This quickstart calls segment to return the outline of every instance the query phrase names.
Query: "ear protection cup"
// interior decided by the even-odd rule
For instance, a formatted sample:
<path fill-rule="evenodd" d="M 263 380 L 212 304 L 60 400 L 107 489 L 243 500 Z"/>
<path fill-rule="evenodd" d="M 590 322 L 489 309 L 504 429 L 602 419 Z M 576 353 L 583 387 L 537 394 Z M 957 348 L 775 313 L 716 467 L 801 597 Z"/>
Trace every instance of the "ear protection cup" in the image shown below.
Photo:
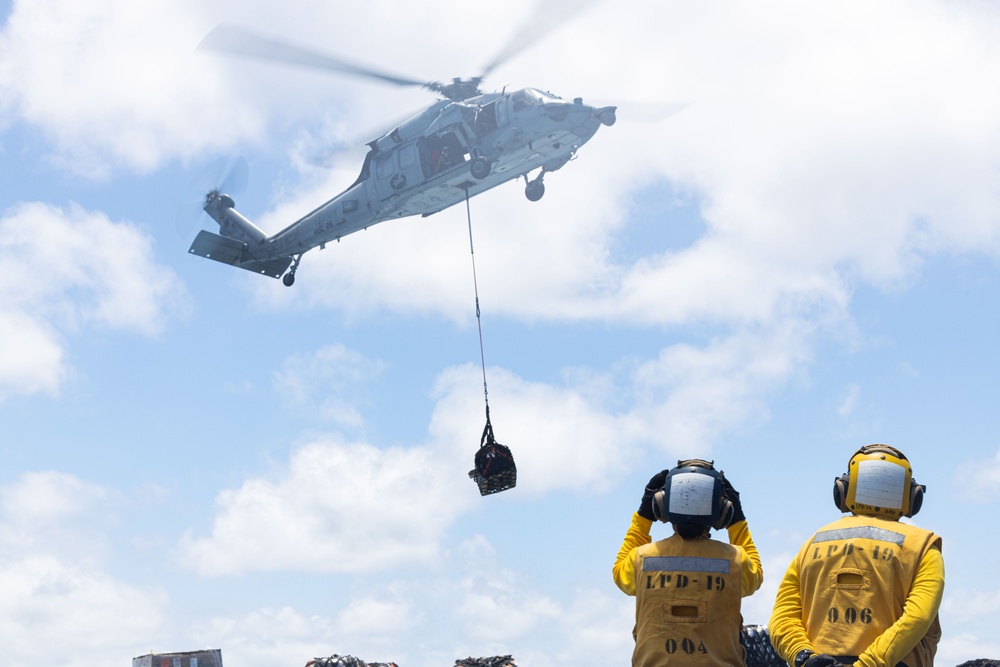
<path fill-rule="evenodd" d="M 893 514 L 891 509 L 875 507 L 862 509 L 864 505 L 856 508 L 858 512 L 868 515 L 878 515 L 897 519 L 901 516 L 912 517 L 920 510 L 926 487 L 917 483 L 912 479 L 910 467 L 907 459 L 903 453 L 893 447 L 882 444 L 872 444 L 860 448 L 851 459 L 849 466 L 850 471 L 834 479 L 833 492 L 834 503 L 841 512 L 848 513 L 854 512 L 848 502 L 851 489 L 851 475 L 857 472 L 859 467 L 864 464 L 858 461 L 870 460 L 877 456 L 883 460 L 887 459 L 905 468 L 905 477 L 909 484 L 908 493 L 903 491 L 903 498 L 908 501 L 905 513 L 898 510 Z M 860 493 L 856 488 L 853 493 Z M 900 484 L 906 484 L 901 479 Z"/>
<path fill-rule="evenodd" d="M 918 513 L 922 505 L 923 497 L 926 490 L 925 486 L 911 481 L 909 504 L 909 508 L 905 516 L 907 517 L 911 517 Z"/>
<path fill-rule="evenodd" d="M 657 521 L 663 522 L 667 522 L 665 508 L 664 506 L 666 493 L 664 489 L 661 489 L 654 494 L 652 504 L 652 509 L 654 517 Z"/>
<path fill-rule="evenodd" d="M 851 512 L 847 505 L 847 499 L 849 487 L 849 474 L 846 473 L 835 479 L 833 487 L 833 497 L 836 507 L 843 513 Z"/>
<path fill-rule="evenodd" d="M 723 497 L 719 501 L 720 516 L 718 520 L 714 523 L 712 527 L 717 530 L 721 530 L 728 527 L 732 522 L 735 512 L 735 508 L 731 502 L 727 498 Z"/>

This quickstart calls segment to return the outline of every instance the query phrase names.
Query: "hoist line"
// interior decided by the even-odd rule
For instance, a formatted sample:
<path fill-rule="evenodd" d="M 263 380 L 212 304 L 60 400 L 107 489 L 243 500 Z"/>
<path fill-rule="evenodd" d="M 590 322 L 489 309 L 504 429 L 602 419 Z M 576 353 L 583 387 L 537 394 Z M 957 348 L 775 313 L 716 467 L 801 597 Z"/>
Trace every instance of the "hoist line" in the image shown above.
<path fill-rule="evenodd" d="M 481 362 L 483 374 L 484 394 L 486 409 L 487 423 L 489 423 L 489 415 L 488 394 L 483 339 L 481 321 L 481 315 L 478 291 L 471 221 L 471 212 L 469 191 L 467 187 L 465 189 L 465 197 L 470 245 L 470 254 L 472 258 L 472 264 L 474 283 L 476 314 L 479 336 L 481 356 Z"/>

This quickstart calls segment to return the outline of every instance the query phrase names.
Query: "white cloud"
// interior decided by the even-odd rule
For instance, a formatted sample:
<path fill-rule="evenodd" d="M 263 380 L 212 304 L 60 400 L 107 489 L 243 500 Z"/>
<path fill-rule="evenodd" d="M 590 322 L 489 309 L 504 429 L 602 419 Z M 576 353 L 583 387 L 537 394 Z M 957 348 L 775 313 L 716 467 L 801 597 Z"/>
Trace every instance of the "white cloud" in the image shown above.
<path fill-rule="evenodd" d="M 956 478 L 958 484 L 966 496 L 979 499 L 994 501 L 1000 498 L 1000 449 L 992 459 L 978 462 L 974 465 L 963 466 Z"/>
<path fill-rule="evenodd" d="M 289 607 L 257 609 L 237 617 L 215 617 L 203 623 L 199 623 L 190 631 L 195 640 L 203 646 L 222 647 L 224 663 L 260 667 L 278 664 L 304 664 L 311 658 L 332 654 L 328 647 L 338 643 L 334 625 L 330 619 L 322 616 L 306 616 Z"/>
<path fill-rule="evenodd" d="M 188 157 L 207 147 L 228 145 L 236 138 L 255 135 L 261 127 L 259 112 L 245 105 L 226 103 L 231 91 L 218 69 L 195 53 L 195 47 L 209 26 L 195 9 L 177 3 L 147 2 L 140 5 L 121 0 L 95 5 L 53 0 L 36 3 L 16 2 L 0 37 L 0 92 L 19 119 L 38 127 L 51 142 L 55 156 L 66 168 L 90 176 L 106 175 L 111 165 L 122 164 L 148 171 L 168 156 Z"/>
<path fill-rule="evenodd" d="M 754 625 L 766 625 L 769 621 L 778 589 L 788 567 L 796 553 L 790 552 L 768 553 L 765 549 L 761 554 L 762 568 L 764 572 L 764 579 L 760 589 L 751 596 L 742 598 L 741 603 L 741 611 L 745 624 Z M 751 530 L 756 522 L 751 518 Z"/>
<path fill-rule="evenodd" d="M 1000 643 L 995 638 L 995 632 L 991 630 L 982 633 L 966 632 L 950 633 L 945 629 L 934 661 L 944 665 L 959 665 L 967 661 L 984 658 L 996 660 L 996 656 L 1000 655 Z"/>
<path fill-rule="evenodd" d="M 837 411 L 840 416 L 845 417 L 849 416 L 856 410 L 861 392 L 860 387 L 856 384 L 851 384 L 847 389 L 847 394 L 838 407 Z"/>
<path fill-rule="evenodd" d="M 185 537 L 181 544 L 182 562 L 206 575 L 231 575 L 249 571 L 291 569 L 318 572 L 369 572 L 392 564 L 407 563 L 413 568 L 429 562 L 435 556 L 443 528 L 467 505 L 469 496 L 458 491 L 458 479 L 446 477 L 427 450 L 421 448 L 381 450 L 368 444 L 352 444 L 332 440 L 314 442 L 293 452 L 288 471 L 276 481 L 259 478 L 247 480 L 240 488 L 221 492 L 217 499 L 217 513 L 210 538 Z"/>
<path fill-rule="evenodd" d="M 138 587 L 117 579 L 104 571 L 100 564 L 105 551 L 106 535 L 111 509 L 108 504 L 118 496 L 112 491 L 65 473 L 45 471 L 25 473 L 11 484 L 0 488 L 0 590 L 0 643 L 4 651 L 4 664 L 19 667 L 35 664 L 40 655 L 58 655 L 65 664 L 75 666 L 118 663 L 149 645 L 163 629 L 167 597 L 161 590 Z"/>
<path fill-rule="evenodd" d="M 469 574 L 459 581 L 463 591 L 461 605 L 457 608 L 458 616 L 465 619 L 461 635 L 469 642 L 490 642 L 500 640 L 508 644 L 517 640 L 542 624 L 548 624 L 559 617 L 561 610 L 558 603 L 551 598 L 534 590 L 521 575 L 499 565 L 493 546 L 482 536 L 475 536 L 463 542 L 459 547 L 459 552 L 465 560 Z"/>
<path fill-rule="evenodd" d="M 968 623 L 985 618 L 1000 611 L 1000 587 L 991 590 L 981 591 L 960 590 L 955 592 L 947 592 L 941 606 L 941 612 L 954 622 Z"/>
<path fill-rule="evenodd" d="M 633 599 L 588 588 L 575 588 L 564 602 L 550 595 L 527 574 L 502 566 L 485 537 L 473 536 L 442 556 L 438 572 L 415 576 L 408 570 L 386 570 L 369 579 L 359 578 L 355 593 L 344 598 L 335 594 L 324 600 L 322 616 L 291 607 L 265 608 L 234 617 L 216 617 L 193 634 L 203 643 L 223 645 L 225 660 L 253 667 L 335 654 L 356 656 L 368 661 L 391 661 L 416 667 L 448 664 L 459 657 L 514 654 L 520 664 L 564 666 L 587 664 L 613 664 L 632 650 Z"/>
<path fill-rule="evenodd" d="M 674 345 L 663 349 L 658 359 L 644 363 L 637 370 L 632 391 L 636 398 L 636 416 L 668 452 L 706 452 L 720 434 L 748 423 L 765 421 L 769 416 L 765 395 L 790 381 L 810 359 L 811 330 L 802 322 L 789 321 L 757 331 L 743 331 L 700 347 L 684 344 Z"/>
<path fill-rule="evenodd" d="M 560 612 L 558 618 L 559 638 L 557 647 L 552 647 L 550 662 L 567 665 L 580 665 L 592 662 L 603 664 L 621 664 L 627 661 L 635 645 L 631 633 L 635 620 L 634 599 L 609 588 L 608 590 L 582 589 L 575 590 Z M 545 656 L 539 655 L 534 658 L 540 663 L 545 660 Z"/>
<path fill-rule="evenodd" d="M 351 428 L 360 428 L 365 423 L 357 404 L 364 401 L 364 387 L 384 371 L 385 365 L 382 361 L 369 359 L 339 343 L 318 349 L 314 353 L 294 355 L 287 359 L 281 369 L 273 374 L 273 386 L 284 398 L 332 422 Z"/>
<path fill-rule="evenodd" d="M 70 474 L 53 471 L 24 472 L 10 485 L 0 488 L 0 537 L 9 552 L 17 554 L 42 553 L 74 560 L 78 563 L 92 563 L 103 555 L 105 546 L 100 526 L 111 518 L 111 503 L 116 495 L 105 488 L 82 480 Z"/>
<path fill-rule="evenodd" d="M 119 167 L 150 171 L 169 159 L 189 159 L 207 151 L 230 150 L 239 145 L 267 143 L 275 134 L 285 135 L 288 124 L 328 123 L 327 116 L 350 127 L 369 127 L 401 112 L 386 112 L 387 100 L 404 112 L 430 99 L 425 92 L 400 90 L 379 84 L 196 50 L 203 37 L 218 23 L 236 21 L 258 31 L 294 41 L 318 51 L 335 51 L 382 69 L 405 70 L 411 64 L 418 79 L 449 78 L 467 68 L 465 55 L 483 44 L 467 30 L 468 22 L 507 16 L 512 8 L 468 7 L 464 13 L 449 9 L 367 3 L 350 7 L 317 5 L 305 0 L 291 0 L 280 7 L 220 0 L 209 3 L 149 1 L 139 5 L 123 0 L 87 5 L 64 0 L 14 4 L 0 35 L 0 127 L 19 120 L 40 131 L 56 161 L 65 169 L 90 177 L 106 177 Z M 452 36 L 439 52 L 396 47 L 422 33 L 421 22 L 430 20 Z M 372 49 L 371 28 L 378 24 L 381 48 Z M 447 59 L 447 71 L 437 74 L 434 60 Z M 336 26 L 336 39 L 331 44 L 329 26 Z"/>
<path fill-rule="evenodd" d="M 0 516 L 6 523 L 14 522 L 33 527 L 50 524 L 71 517 L 81 515 L 95 503 L 107 498 L 109 492 L 102 487 L 81 480 L 70 474 L 53 471 L 26 472 L 12 485 L 0 489 Z"/>
<path fill-rule="evenodd" d="M 386 637 L 409 631 L 416 623 L 412 603 L 389 599 L 382 599 L 370 596 L 354 598 L 337 616 L 337 626 L 342 636 L 375 636 Z"/>
<path fill-rule="evenodd" d="M 485 536 L 475 536 L 464 541 L 455 552 L 464 563 L 466 575 L 459 579 L 461 604 L 455 610 L 461 620 L 461 640 L 475 656 L 513 653 L 520 663 L 538 665 L 616 664 L 630 656 L 633 645 L 631 632 L 634 622 L 634 599 L 621 594 L 609 584 L 608 592 L 580 586 L 558 597 L 549 593 L 544 585 L 527 574 L 504 566 Z"/>
<path fill-rule="evenodd" d="M 67 373 L 64 348 L 67 339 L 84 326 L 134 331 L 148 335 L 158 333 L 183 302 L 183 291 L 174 273 L 154 260 L 151 237 L 132 224 L 112 222 L 103 215 L 72 206 L 66 209 L 40 203 L 21 203 L 0 216 L 0 331 L 9 333 L 8 343 L 0 353 L 0 398 L 15 393 L 56 392 Z"/>
<path fill-rule="evenodd" d="M 143 645 L 148 646 L 162 629 L 166 596 L 160 591 L 142 589 L 117 580 L 101 571 L 80 567 L 72 562 L 45 555 L 37 555 L 0 562 L 0 583 L 5 593 L 0 600 L 0 644 L 4 645 L 4 663 L 13 667 L 35 664 L 41 655 L 60 656 L 63 664 L 79 667 L 97 664 L 115 664 L 134 655 Z"/>
<path fill-rule="evenodd" d="M 0 311 L 0 337 L 5 343 L 0 349 L 0 400 L 12 393 L 34 394 L 39 393 L 55 394 L 64 379 L 67 371 L 64 365 L 64 353 L 54 332 L 43 322 L 37 321 L 24 313 Z"/>

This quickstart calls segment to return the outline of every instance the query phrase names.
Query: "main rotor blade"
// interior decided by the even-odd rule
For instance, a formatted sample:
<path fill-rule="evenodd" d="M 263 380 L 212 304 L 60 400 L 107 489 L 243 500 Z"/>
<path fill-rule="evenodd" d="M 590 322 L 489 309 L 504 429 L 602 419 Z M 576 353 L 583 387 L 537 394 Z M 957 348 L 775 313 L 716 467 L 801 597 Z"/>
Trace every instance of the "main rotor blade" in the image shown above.
<path fill-rule="evenodd" d="M 643 123 L 658 123 L 678 113 L 692 104 L 688 103 L 662 103 L 622 100 L 615 103 L 618 108 L 618 116 L 620 120 Z"/>
<path fill-rule="evenodd" d="M 512 57 L 525 50 L 576 16 L 582 13 L 600 0 L 561 0 L 557 3 L 546 0 L 537 0 L 536 6 L 520 29 L 485 68 L 481 75 L 483 79 L 495 69 Z"/>
<path fill-rule="evenodd" d="M 262 36 L 231 25 L 221 24 L 215 28 L 203 39 L 198 48 L 296 65 L 349 74 L 378 80 L 400 86 L 424 86 L 426 82 L 378 71 L 372 68 L 322 54 L 297 46 Z"/>

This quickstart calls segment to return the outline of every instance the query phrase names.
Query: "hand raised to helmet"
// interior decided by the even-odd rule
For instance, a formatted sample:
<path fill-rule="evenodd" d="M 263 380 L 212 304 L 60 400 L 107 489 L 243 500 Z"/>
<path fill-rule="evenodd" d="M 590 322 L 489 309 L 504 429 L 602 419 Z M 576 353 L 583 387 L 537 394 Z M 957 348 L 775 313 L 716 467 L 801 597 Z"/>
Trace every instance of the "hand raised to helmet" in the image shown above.
<path fill-rule="evenodd" d="M 730 481 L 726 478 L 724 474 L 720 474 L 720 479 L 723 485 L 723 491 L 724 495 L 730 502 L 733 506 L 734 510 L 734 514 L 730 525 L 746 520 L 743 510 L 739 494 L 732 485 Z"/>
<path fill-rule="evenodd" d="M 655 518 L 653 512 L 653 496 L 659 491 L 663 489 L 669 469 L 664 469 L 651 478 L 645 488 L 637 513 L 644 518 L 654 522 Z"/>

